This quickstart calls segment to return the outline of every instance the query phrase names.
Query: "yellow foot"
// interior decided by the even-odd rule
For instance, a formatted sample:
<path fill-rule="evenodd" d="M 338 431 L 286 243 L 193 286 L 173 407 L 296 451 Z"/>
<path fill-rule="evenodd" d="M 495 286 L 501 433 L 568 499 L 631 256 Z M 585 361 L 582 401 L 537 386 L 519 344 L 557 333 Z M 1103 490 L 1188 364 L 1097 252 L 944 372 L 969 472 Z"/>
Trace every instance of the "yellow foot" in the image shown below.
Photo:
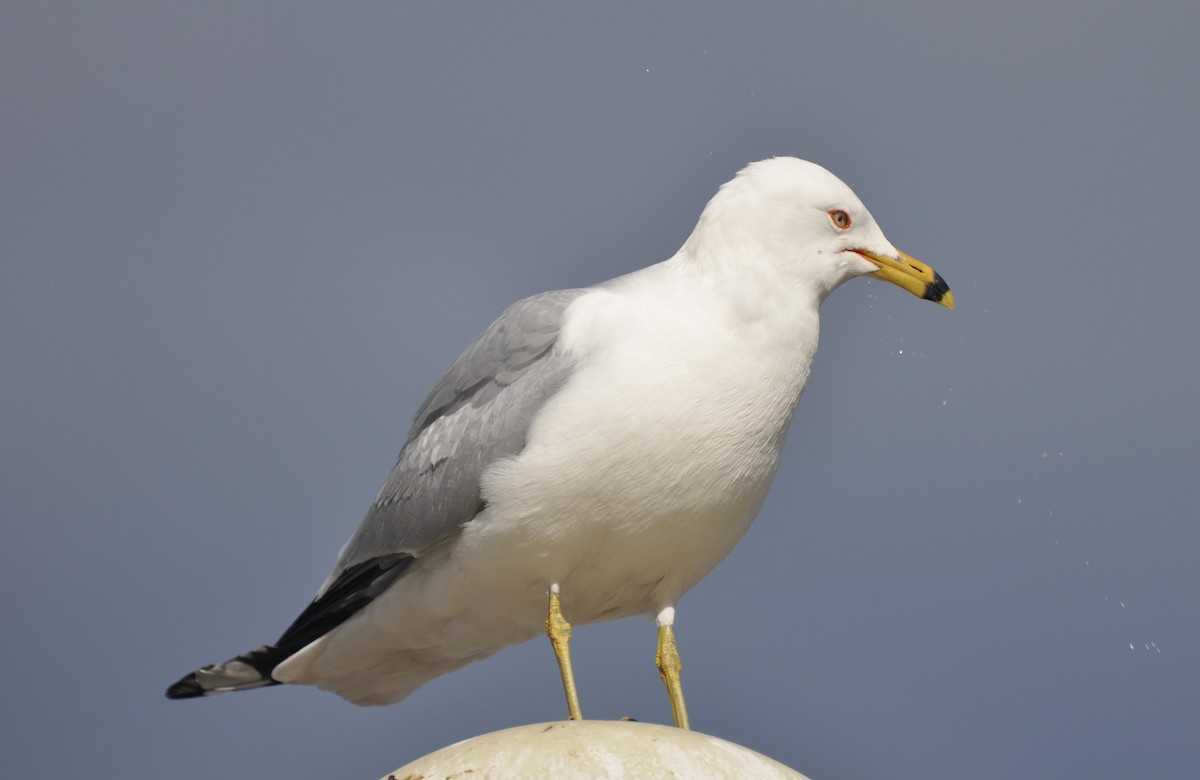
<path fill-rule="evenodd" d="M 551 641 L 559 667 L 568 706 L 569 720 L 582 720 L 582 716 L 570 658 L 569 643 L 572 631 L 571 626 L 562 614 L 559 597 L 559 587 L 554 583 L 550 588 L 548 612 L 546 622 L 546 633 Z"/>
<path fill-rule="evenodd" d="M 680 673 L 682 666 L 671 625 L 660 625 L 656 658 L 656 664 L 668 693 L 676 726 L 686 730 L 691 730 L 680 680 Z"/>

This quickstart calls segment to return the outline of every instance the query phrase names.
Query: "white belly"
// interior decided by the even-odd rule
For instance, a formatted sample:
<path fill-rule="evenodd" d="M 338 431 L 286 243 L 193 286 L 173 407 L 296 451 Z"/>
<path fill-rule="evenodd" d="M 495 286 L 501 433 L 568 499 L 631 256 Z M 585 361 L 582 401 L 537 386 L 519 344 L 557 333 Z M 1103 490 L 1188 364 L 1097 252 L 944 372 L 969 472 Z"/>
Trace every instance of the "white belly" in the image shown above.
<path fill-rule="evenodd" d="M 715 399 L 672 397 L 660 406 L 624 404 L 625 394 L 614 388 L 609 409 L 597 404 L 594 392 L 572 393 L 569 387 L 537 425 L 528 447 L 516 458 L 496 465 L 485 476 L 483 493 L 490 509 L 467 527 L 452 556 L 464 571 L 499 570 L 508 587 L 525 589 L 543 599 L 548 584 L 559 583 L 568 620 L 582 622 L 656 611 L 678 599 L 732 550 L 758 511 L 777 466 L 786 417 L 767 430 L 752 421 L 706 414 L 705 405 L 728 407 Z"/>

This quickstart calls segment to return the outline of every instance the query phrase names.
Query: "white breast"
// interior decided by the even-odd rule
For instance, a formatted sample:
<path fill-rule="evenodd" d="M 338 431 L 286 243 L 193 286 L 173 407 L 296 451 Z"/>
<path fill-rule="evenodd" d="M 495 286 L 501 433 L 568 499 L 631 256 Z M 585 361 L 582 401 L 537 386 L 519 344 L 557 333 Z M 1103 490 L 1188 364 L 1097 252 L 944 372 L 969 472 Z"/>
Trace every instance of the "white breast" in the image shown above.
<path fill-rule="evenodd" d="M 569 312 L 561 347 L 580 357 L 580 369 L 537 419 L 521 455 L 498 465 L 485 474 L 484 495 L 491 509 L 471 524 L 460 547 L 463 553 L 505 550 L 515 579 L 536 592 L 557 581 L 574 620 L 583 621 L 654 611 L 673 603 L 729 553 L 756 515 L 776 470 L 784 437 L 816 347 L 816 312 L 795 305 L 775 314 L 797 320 L 786 324 L 762 321 L 769 313 L 747 318 L 743 307 L 723 305 L 727 292 L 665 264 L 643 271 L 660 275 L 655 285 L 616 285 L 581 298 Z"/>

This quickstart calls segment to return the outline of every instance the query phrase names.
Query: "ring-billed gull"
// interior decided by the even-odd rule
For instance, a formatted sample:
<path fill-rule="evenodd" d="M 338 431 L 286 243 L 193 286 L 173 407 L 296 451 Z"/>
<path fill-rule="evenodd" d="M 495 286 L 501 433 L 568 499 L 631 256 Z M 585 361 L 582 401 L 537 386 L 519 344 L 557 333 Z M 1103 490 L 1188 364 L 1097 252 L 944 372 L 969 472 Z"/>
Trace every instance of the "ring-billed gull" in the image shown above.
<path fill-rule="evenodd" d="M 550 636 L 559 664 L 571 718 L 581 718 L 568 652 L 570 625 L 643 614 L 656 615 L 659 634 L 656 662 L 669 694 L 676 725 L 688 727 L 673 626 L 676 602 L 730 552 L 756 515 L 776 471 L 785 436 L 818 344 L 818 306 L 833 289 L 851 278 L 870 274 L 952 309 L 954 300 L 941 276 L 893 246 L 849 187 L 819 165 L 783 156 L 751 164 L 718 190 L 680 250 L 664 262 L 589 288 L 542 293 L 511 305 L 456 361 L 421 406 L 393 470 L 317 596 L 275 643 L 187 675 L 166 691 L 174 699 L 287 683 L 318 685 L 361 705 L 398 702 L 425 682 L 544 631 Z"/>

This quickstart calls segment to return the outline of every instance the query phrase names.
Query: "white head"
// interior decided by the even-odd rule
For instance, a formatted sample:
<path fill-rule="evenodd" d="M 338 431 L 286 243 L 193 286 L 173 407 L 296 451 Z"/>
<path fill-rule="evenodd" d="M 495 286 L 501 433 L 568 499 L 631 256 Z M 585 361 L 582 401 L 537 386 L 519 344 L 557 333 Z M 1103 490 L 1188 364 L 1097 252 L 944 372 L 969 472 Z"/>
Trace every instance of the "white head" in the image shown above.
<path fill-rule="evenodd" d="M 681 252 L 702 265 L 716 265 L 733 272 L 746 271 L 747 264 L 770 265 L 770 270 L 814 292 L 818 302 L 840 284 L 856 276 L 871 274 L 909 290 L 918 296 L 953 308 L 953 297 L 944 281 L 926 265 L 899 251 L 891 244 L 861 201 L 845 183 L 819 165 L 792 157 L 778 157 L 747 165 L 710 200 Z"/>

